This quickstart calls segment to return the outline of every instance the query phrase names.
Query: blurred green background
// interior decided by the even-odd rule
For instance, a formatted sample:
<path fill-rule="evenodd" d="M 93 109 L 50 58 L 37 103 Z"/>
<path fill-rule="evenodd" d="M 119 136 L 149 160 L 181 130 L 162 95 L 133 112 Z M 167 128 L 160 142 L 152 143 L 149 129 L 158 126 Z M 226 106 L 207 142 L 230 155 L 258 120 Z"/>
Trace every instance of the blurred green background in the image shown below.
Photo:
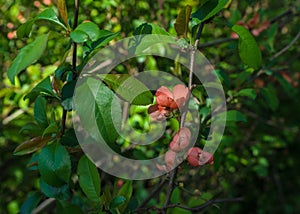
<path fill-rule="evenodd" d="M 188 169 L 188 174 L 179 176 L 179 181 L 185 183 L 185 188 L 201 192 L 201 196 L 204 200 L 218 193 L 227 198 L 244 197 L 244 202 L 227 203 L 209 207 L 206 212 L 211 213 L 300 213 L 300 175 L 299 171 L 300 161 L 300 136 L 299 132 L 300 110 L 299 92 L 300 64 L 299 42 L 295 41 L 284 53 L 274 58 L 282 49 L 299 37 L 299 18 L 300 5 L 299 1 L 246 0 L 242 1 L 233 0 L 230 6 L 205 27 L 200 43 L 207 45 L 200 49 L 212 63 L 222 78 L 225 91 L 230 100 L 227 106 L 231 109 L 237 109 L 245 115 L 247 122 L 234 123 L 229 121 L 221 144 L 215 155 L 215 163 L 213 168 Z M 39 61 L 20 74 L 16 85 L 12 85 L 7 78 L 6 71 L 20 48 L 27 44 L 26 40 L 16 38 L 16 28 L 49 6 L 57 11 L 54 0 L 32 1 L 26 0 L 0 1 L 0 61 L 1 66 L 0 101 L 0 213 L 17 213 L 29 191 L 39 188 L 38 173 L 27 169 L 28 156 L 13 156 L 13 150 L 22 142 L 29 139 L 35 133 L 21 133 L 21 128 L 28 122 L 33 120 L 33 105 L 23 98 L 40 80 L 53 73 L 57 67 L 66 44 L 66 38 L 49 39 L 47 53 Z M 147 22 L 159 25 L 175 36 L 174 23 L 177 15 L 182 5 L 189 4 L 196 8 L 200 1 L 151 0 L 147 1 L 127 0 L 105 0 L 99 1 L 81 0 L 80 7 L 79 23 L 85 20 L 90 20 L 98 24 L 100 28 L 114 32 L 121 31 L 120 38 L 132 35 L 133 30 L 141 24 Z M 237 42 L 226 38 L 231 38 L 231 30 L 228 26 L 241 20 L 246 21 L 253 17 L 256 11 L 260 15 L 260 21 L 269 20 L 272 24 L 255 38 L 263 53 L 264 69 L 258 74 L 246 69 L 240 60 L 237 49 Z M 133 183 L 138 190 L 134 193 L 136 198 L 143 198 L 146 191 L 151 189 L 151 181 Z M 254 101 L 245 97 L 232 96 L 242 88 L 254 88 L 258 94 Z M 50 27 L 40 24 L 36 24 L 34 34 L 40 34 L 48 31 Z M 69 17 L 73 16 L 74 1 L 67 1 Z M 228 41 L 210 46 L 209 42 L 224 39 Z M 188 204 L 193 204 L 194 197 L 190 197 Z"/>

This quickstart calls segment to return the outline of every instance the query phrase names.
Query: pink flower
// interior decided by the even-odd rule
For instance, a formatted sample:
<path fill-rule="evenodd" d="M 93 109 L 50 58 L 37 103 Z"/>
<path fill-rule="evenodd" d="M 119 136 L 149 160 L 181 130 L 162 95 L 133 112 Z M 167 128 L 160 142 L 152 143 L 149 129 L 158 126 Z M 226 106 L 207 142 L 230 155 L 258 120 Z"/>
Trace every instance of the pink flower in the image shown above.
<path fill-rule="evenodd" d="M 161 165 L 157 164 L 156 165 L 157 168 L 162 171 L 167 171 L 165 172 L 172 170 L 175 166 L 176 157 L 176 153 L 174 151 L 170 150 L 168 150 L 165 154 L 165 158 L 164 156 L 165 161 L 165 165 Z"/>
<path fill-rule="evenodd" d="M 189 163 L 193 166 L 201 166 L 207 164 L 213 164 L 213 155 L 208 152 L 206 152 L 201 149 L 197 147 L 194 147 L 189 149 L 187 158 Z"/>
<path fill-rule="evenodd" d="M 189 89 L 185 86 L 180 84 L 177 84 L 174 88 L 172 93 L 169 89 L 164 86 L 161 87 L 157 90 L 156 95 L 156 100 L 158 105 L 170 108 L 171 109 L 177 109 L 183 106 L 183 105 L 188 98 L 189 93 Z"/>
<path fill-rule="evenodd" d="M 164 120 L 173 110 L 181 108 L 189 97 L 189 89 L 185 86 L 181 84 L 177 84 L 174 88 L 172 93 L 167 87 L 164 86 L 160 87 L 157 91 L 155 95 L 156 95 L 156 100 L 157 104 L 150 106 L 148 110 L 149 115 L 154 119 L 160 121 L 160 120 Z"/>
<path fill-rule="evenodd" d="M 177 133 L 173 138 L 169 146 L 170 146 L 170 149 L 176 152 L 179 152 L 183 150 L 188 146 L 190 141 L 191 133 L 189 129 L 185 127 L 184 127 L 180 129 L 179 130 Z"/>

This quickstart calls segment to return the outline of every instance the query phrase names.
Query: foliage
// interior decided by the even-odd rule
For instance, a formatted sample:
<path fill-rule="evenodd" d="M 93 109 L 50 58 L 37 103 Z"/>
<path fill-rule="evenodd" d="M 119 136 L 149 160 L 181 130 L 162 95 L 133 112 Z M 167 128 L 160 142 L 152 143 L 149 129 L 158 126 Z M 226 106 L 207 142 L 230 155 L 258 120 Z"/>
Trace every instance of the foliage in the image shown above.
<path fill-rule="evenodd" d="M 41 206 L 42 201 L 54 199 L 43 211 L 61 213 L 104 213 L 156 212 L 181 213 L 201 212 L 204 206 L 207 213 L 227 212 L 232 213 L 252 212 L 257 213 L 294 213 L 299 211 L 299 174 L 297 168 L 299 161 L 299 100 L 299 48 L 297 41 L 300 36 L 298 27 L 300 6 L 298 2 L 275 1 L 179 1 L 96 1 L 80 0 L 78 22 L 74 2 L 59 0 L 30 1 L 26 0 L 6 1 L 1 0 L 0 12 L 0 62 L 2 66 L 0 89 L 1 104 L 0 111 L 1 185 L 0 213 L 30 213 Z M 163 34 L 178 37 L 184 48 L 185 42 L 200 50 L 215 65 L 215 72 L 221 80 L 226 95 L 228 112 L 221 112 L 227 116 L 225 132 L 218 150 L 213 154 L 214 164 L 202 166 L 197 162 L 201 149 L 189 155 L 190 163 L 184 162 L 171 173 L 158 178 L 142 181 L 121 180 L 98 169 L 81 150 L 72 125 L 73 95 L 77 78 L 84 67 L 100 48 L 128 36 L 141 34 Z M 151 147 L 151 151 L 138 147 L 132 151 L 129 143 L 135 138 L 134 134 L 120 140 L 108 116 L 108 104 L 113 98 L 113 91 L 126 101 L 137 90 L 146 87 L 136 79 L 130 77 L 143 70 L 162 70 L 176 76 L 188 85 L 190 72 L 174 62 L 151 56 L 128 60 L 116 68 L 115 73 L 100 77 L 106 83 L 96 87 L 101 89 L 96 97 L 84 95 L 86 99 L 96 98 L 97 125 L 114 149 L 123 155 L 137 159 L 149 159 L 168 150 L 168 145 L 176 143 L 175 136 L 179 134 L 180 122 L 175 112 L 168 121 L 167 133 Z M 209 100 L 201 83 L 194 79 L 192 93 L 197 99 L 196 109 L 200 114 L 201 125 L 196 146 L 202 148 L 208 135 L 211 114 Z M 147 132 L 148 108 L 156 94 L 148 91 L 135 98 L 129 110 L 130 116 L 126 124 L 141 132 Z"/>

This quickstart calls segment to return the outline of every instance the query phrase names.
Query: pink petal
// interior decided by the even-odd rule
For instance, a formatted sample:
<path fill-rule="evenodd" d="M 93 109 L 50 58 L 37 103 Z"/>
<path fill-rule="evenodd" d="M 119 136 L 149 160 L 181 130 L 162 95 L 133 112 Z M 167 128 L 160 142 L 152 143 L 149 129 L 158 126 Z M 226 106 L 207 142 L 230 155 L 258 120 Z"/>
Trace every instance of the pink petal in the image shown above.
<path fill-rule="evenodd" d="M 181 84 L 177 84 L 177 86 L 176 84 L 173 90 L 173 96 L 175 101 L 176 101 L 181 98 L 184 98 L 185 100 L 187 99 L 189 94 L 189 90 L 186 86 Z"/>

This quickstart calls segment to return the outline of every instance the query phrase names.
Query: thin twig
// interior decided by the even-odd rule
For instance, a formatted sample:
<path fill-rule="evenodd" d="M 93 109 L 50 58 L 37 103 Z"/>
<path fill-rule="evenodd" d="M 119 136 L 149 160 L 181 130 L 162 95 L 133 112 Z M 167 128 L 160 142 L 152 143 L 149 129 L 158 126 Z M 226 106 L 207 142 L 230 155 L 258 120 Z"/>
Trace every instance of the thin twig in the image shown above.
<path fill-rule="evenodd" d="M 40 213 L 48 207 L 52 205 L 53 202 L 54 204 L 55 200 L 54 198 L 49 198 L 47 199 L 40 204 L 39 206 L 32 211 L 32 214 L 36 214 Z"/>
<path fill-rule="evenodd" d="M 165 176 L 161 181 L 150 194 L 139 206 L 137 209 L 141 208 L 147 205 L 148 202 L 159 192 L 166 183 L 167 180 Z"/>
<path fill-rule="evenodd" d="M 198 45 L 198 49 L 200 48 L 209 47 L 225 43 L 230 42 L 236 39 L 230 38 L 220 38 L 215 40 L 214 40 L 210 42 L 204 43 Z"/>
<path fill-rule="evenodd" d="M 288 48 L 291 48 L 297 41 L 300 37 L 300 30 L 298 33 L 290 43 L 278 52 L 272 57 L 271 56 L 270 61 L 272 61 L 277 58 L 284 53 L 290 49 Z"/>

